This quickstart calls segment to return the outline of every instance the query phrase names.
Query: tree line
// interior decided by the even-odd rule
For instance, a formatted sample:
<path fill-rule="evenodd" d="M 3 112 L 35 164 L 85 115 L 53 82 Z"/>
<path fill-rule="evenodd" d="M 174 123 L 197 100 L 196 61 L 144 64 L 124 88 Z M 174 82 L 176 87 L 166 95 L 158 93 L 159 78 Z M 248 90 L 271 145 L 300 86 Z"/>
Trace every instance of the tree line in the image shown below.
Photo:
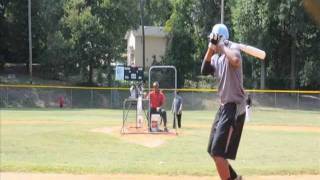
<path fill-rule="evenodd" d="M 120 62 L 125 62 L 126 45 L 125 34 L 129 29 L 136 29 L 140 24 L 140 0 L 32 0 L 32 19 L 33 61 L 41 65 L 42 76 L 53 79 L 61 79 L 79 77 L 76 81 L 92 84 L 106 81 L 108 86 L 112 86 L 113 78 L 113 63 Z M 320 67 L 320 29 L 306 11 L 301 0 L 280 1 L 276 0 L 226 0 L 224 22 L 228 26 L 232 40 L 252 45 L 267 51 L 266 61 L 260 61 L 243 53 L 245 88 L 320 89 L 320 71 L 316 68 Z M 186 86 L 186 80 L 199 81 L 199 68 L 208 44 L 207 37 L 213 25 L 220 22 L 220 0 L 143 0 L 144 24 L 152 26 L 164 26 L 169 33 L 167 50 L 163 60 L 164 64 L 175 65 L 178 71 L 180 87 Z M 0 69 L 7 63 L 23 63 L 28 64 L 28 1 L 12 0 L 1 0 L 0 5 Z"/>

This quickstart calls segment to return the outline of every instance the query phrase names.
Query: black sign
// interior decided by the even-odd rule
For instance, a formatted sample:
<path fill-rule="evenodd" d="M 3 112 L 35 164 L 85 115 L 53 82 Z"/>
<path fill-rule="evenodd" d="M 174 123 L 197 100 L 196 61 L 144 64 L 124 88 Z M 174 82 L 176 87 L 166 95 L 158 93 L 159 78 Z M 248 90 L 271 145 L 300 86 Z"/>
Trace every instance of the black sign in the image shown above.
<path fill-rule="evenodd" d="M 143 68 L 141 67 L 124 67 L 124 80 L 137 81 L 142 81 L 143 79 Z"/>

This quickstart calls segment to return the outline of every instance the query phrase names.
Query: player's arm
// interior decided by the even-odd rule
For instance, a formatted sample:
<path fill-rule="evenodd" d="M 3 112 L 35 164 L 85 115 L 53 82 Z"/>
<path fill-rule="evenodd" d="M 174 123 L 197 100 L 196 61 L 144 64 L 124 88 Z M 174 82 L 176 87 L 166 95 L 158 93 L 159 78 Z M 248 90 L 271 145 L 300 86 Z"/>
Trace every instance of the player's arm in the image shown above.
<path fill-rule="evenodd" d="M 211 65 L 211 59 L 214 54 L 215 54 L 215 48 L 217 47 L 210 42 L 208 46 L 208 48 L 203 61 L 201 67 L 201 74 L 204 75 L 210 75 L 208 74 L 214 75 L 214 69 Z"/>
<path fill-rule="evenodd" d="M 146 99 L 150 99 L 150 92 L 146 94 L 144 98 Z"/>
<path fill-rule="evenodd" d="M 239 68 L 241 63 L 241 56 L 239 50 L 238 50 L 231 48 L 228 47 L 223 45 L 221 49 L 222 49 L 222 51 L 226 56 L 228 58 L 229 62 L 230 63 L 232 67 L 237 68 Z"/>
<path fill-rule="evenodd" d="M 210 42 L 208 46 L 208 48 L 204 58 L 204 60 L 210 63 L 211 61 L 212 56 L 215 54 L 216 50 L 214 49 L 217 47 Z"/>

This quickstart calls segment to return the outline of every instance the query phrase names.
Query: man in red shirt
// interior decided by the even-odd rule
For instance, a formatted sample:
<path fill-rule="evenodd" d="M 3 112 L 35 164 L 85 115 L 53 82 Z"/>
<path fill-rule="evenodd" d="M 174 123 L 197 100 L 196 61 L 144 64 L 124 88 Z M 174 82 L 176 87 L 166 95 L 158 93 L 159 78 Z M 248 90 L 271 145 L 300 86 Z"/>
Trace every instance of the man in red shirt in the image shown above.
<path fill-rule="evenodd" d="M 63 108 L 64 104 L 64 98 L 65 97 L 61 96 L 59 98 L 59 107 L 62 108 Z"/>
<path fill-rule="evenodd" d="M 157 81 L 153 83 L 153 91 L 150 92 L 147 96 L 149 99 L 150 97 L 150 116 L 151 118 L 151 114 L 160 114 L 161 118 L 163 119 L 164 125 L 164 131 L 168 131 L 166 124 L 167 124 L 167 119 L 166 112 L 163 108 L 162 110 L 162 105 L 164 105 L 165 101 L 165 95 L 159 89 L 159 84 Z"/>

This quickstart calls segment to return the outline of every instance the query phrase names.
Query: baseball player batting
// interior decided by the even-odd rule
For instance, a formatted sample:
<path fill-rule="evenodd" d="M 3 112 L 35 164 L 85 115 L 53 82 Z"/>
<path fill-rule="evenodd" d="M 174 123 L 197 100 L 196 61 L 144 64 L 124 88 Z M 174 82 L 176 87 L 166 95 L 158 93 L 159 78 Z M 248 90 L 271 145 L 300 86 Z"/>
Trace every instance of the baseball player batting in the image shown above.
<path fill-rule="evenodd" d="M 240 53 L 240 49 L 238 45 L 232 42 L 226 43 L 224 42 L 229 39 L 229 33 L 227 27 L 223 24 L 215 24 L 209 37 L 210 40 L 206 54 L 202 63 L 201 72 L 204 75 L 209 75 L 216 76 L 219 82 L 218 91 L 220 102 L 220 106 L 212 126 L 207 150 L 214 161 L 221 180 L 241 180 L 243 177 L 237 174 L 228 161 L 228 158 L 235 161 L 245 119 L 245 101 L 246 97 L 243 86 L 242 58 Z"/>

